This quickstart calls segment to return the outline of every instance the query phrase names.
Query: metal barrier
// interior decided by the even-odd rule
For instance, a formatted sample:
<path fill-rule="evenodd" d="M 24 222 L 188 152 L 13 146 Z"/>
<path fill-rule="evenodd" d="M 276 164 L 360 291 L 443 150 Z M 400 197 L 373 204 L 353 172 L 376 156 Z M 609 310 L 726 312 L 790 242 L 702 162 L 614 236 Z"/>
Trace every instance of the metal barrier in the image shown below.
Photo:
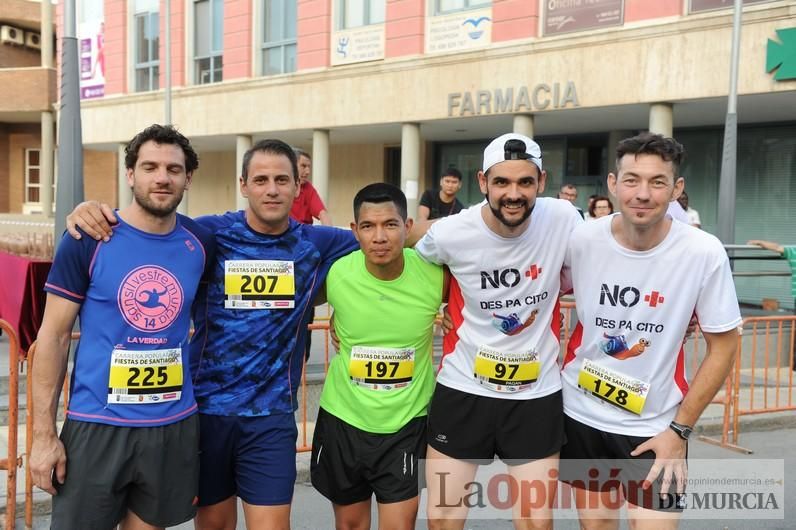
<path fill-rule="evenodd" d="M 22 457 L 17 454 L 18 446 L 18 423 L 19 365 L 19 341 L 15 330 L 7 321 L 0 319 L 0 328 L 9 337 L 9 361 L 8 442 L 7 457 L 0 460 L 0 469 L 7 470 L 5 528 L 14 529 L 16 514 L 16 500 L 17 468 L 22 466 Z"/>
<path fill-rule="evenodd" d="M 307 386 L 306 361 L 302 371 L 301 398 L 301 443 L 297 447 L 297 452 L 309 452 L 313 449 L 311 443 L 308 443 L 308 435 L 307 428 L 308 424 L 307 417 Z M 326 319 L 317 318 L 322 322 L 314 322 L 308 325 L 308 329 L 311 334 L 313 330 L 320 330 L 324 331 L 324 375 L 327 373 L 329 364 L 329 326 L 328 316 Z"/>
<path fill-rule="evenodd" d="M 34 403 L 32 390 L 34 367 L 33 362 L 36 351 L 36 344 L 35 340 L 28 350 L 26 359 L 28 370 L 26 390 L 26 439 L 25 462 L 25 519 L 26 529 L 32 529 L 33 509 L 33 484 L 29 461 L 31 452 L 33 437 L 33 425 Z M 69 374 L 67 369 L 62 386 L 61 398 L 63 405 L 64 417 L 66 414 L 69 398 Z M 71 341 L 79 340 L 80 332 L 73 332 L 71 335 Z"/>
<path fill-rule="evenodd" d="M 733 450 L 748 453 L 753 451 L 738 446 L 739 417 L 743 415 L 796 410 L 793 393 L 794 387 L 794 337 L 796 333 L 796 316 L 782 317 L 751 317 L 743 320 L 744 329 L 750 328 L 752 332 L 750 357 L 751 365 L 749 377 L 750 399 L 748 404 L 740 402 L 741 381 L 746 375 L 741 367 L 741 361 L 744 355 L 742 337 L 739 337 L 739 349 L 733 369 L 725 382 L 724 389 L 710 402 L 724 407 L 721 440 L 699 435 L 700 440 Z M 18 401 L 18 366 L 13 354 L 18 348 L 15 332 L 5 321 L 0 320 L 0 328 L 7 332 L 11 342 L 9 397 L 9 458 L 0 461 L 0 469 L 9 469 L 8 462 L 16 458 L 17 466 L 22 466 L 22 456 L 15 457 L 17 449 Z M 25 459 L 25 520 L 27 528 L 32 528 L 33 506 L 32 498 L 33 486 L 30 474 L 29 458 L 33 435 L 33 416 L 32 379 L 36 346 L 35 341 L 28 351 L 27 361 L 28 366 L 26 442 Z M 308 436 L 307 389 L 306 363 L 302 372 L 300 421 L 301 433 L 296 452 L 309 452 L 312 447 Z M 561 302 L 561 350 L 565 351 L 573 329 L 575 302 L 566 300 Z M 703 357 L 701 334 L 698 328 L 690 341 L 690 348 L 684 346 L 690 373 L 695 373 Z M 6 528 L 14 521 L 16 504 L 16 472 L 14 466 L 10 466 L 8 478 Z M 328 371 L 330 352 L 330 324 L 327 318 L 320 317 L 308 327 L 309 331 L 324 331 L 324 375 Z M 68 373 L 64 381 L 62 399 L 65 414 L 69 394 Z M 762 367 L 756 367 L 758 356 L 758 345 L 763 342 Z M 786 348 L 784 343 L 785 326 L 790 322 L 790 337 Z M 755 390 L 762 386 L 762 399 L 755 399 Z M 783 367 L 783 351 L 787 351 L 787 365 Z M 775 369 L 770 366 L 773 351 L 776 365 Z M 758 385 L 756 379 L 762 371 L 762 384 Z M 72 340 L 79 339 L 80 333 L 72 333 Z M 776 338 L 772 348 L 772 328 L 775 332 Z M 758 339 L 761 327 L 764 332 L 764 339 Z M 768 383 L 773 378 L 773 386 Z"/>
<path fill-rule="evenodd" d="M 740 416 L 792 411 L 796 410 L 794 399 L 794 337 L 796 333 L 796 316 L 766 316 L 762 317 L 748 317 L 743 320 L 742 327 L 744 335 L 751 334 L 747 342 L 749 346 L 748 355 L 749 368 L 743 368 L 742 361 L 744 355 L 742 342 L 737 355 L 734 370 L 734 382 L 732 394 L 732 431 L 733 445 L 738 442 Z M 748 399 L 741 400 L 741 380 L 748 380 Z M 762 340 L 757 337 L 763 332 Z M 784 336 L 789 333 L 789 340 Z"/>
<path fill-rule="evenodd" d="M 731 370 L 724 383 L 723 387 L 709 403 L 722 406 L 722 422 L 721 439 L 716 439 L 702 434 L 698 435 L 698 440 L 708 443 L 720 446 L 738 452 L 748 454 L 752 451 L 729 442 L 729 434 L 731 422 L 731 413 L 733 402 L 733 395 L 734 387 L 733 383 L 735 372 Z M 695 374 L 699 367 L 703 356 L 701 347 L 703 343 L 701 330 L 697 327 L 692 334 L 690 357 L 688 364 L 689 374 Z M 688 351 L 685 355 L 689 355 Z"/>

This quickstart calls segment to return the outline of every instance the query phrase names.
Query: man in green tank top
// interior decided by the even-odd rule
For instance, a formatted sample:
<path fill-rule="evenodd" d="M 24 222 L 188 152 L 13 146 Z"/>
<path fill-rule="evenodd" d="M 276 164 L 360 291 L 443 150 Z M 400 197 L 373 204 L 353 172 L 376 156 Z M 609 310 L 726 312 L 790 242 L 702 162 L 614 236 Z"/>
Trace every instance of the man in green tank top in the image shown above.
<path fill-rule="evenodd" d="M 313 440 L 311 479 L 315 488 L 332 502 L 337 528 L 369 527 L 372 497 L 376 496 L 380 521 L 389 521 L 392 528 L 414 529 L 418 507 L 418 464 L 425 454 L 426 413 L 435 383 L 432 362 L 432 328 L 448 282 L 442 268 L 424 261 L 411 249 L 403 249 L 412 220 L 407 218 L 406 198 L 400 189 L 389 184 L 378 183 L 365 186 L 354 198 L 354 222 L 350 224 L 362 249 L 340 259 L 332 266 L 326 281 L 327 300 L 334 308 L 334 327 L 340 343 L 339 353 L 331 362 L 320 401 L 320 409 Z"/>

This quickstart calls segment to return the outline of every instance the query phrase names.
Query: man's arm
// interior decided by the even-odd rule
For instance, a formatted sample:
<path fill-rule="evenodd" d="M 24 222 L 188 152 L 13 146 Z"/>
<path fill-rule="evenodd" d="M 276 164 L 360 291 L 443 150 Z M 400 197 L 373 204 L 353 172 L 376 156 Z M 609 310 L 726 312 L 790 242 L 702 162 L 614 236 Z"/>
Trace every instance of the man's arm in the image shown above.
<path fill-rule="evenodd" d="M 738 332 L 735 328 L 724 332 L 716 333 L 703 332 L 707 346 L 706 354 L 675 416 L 674 422 L 693 427 L 704 410 L 724 383 L 732 367 L 738 349 Z M 684 492 L 686 476 L 685 460 L 687 443 L 667 427 L 664 431 L 635 448 L 631 455 L 636 456 L 651 449 L 655 454 L 656 459 L 647 478 L 651 483 L 663 470 L 664 494 L 668 489 L 667 484 L 674 480 L 677 486 L 676 492 Z"/>
<path fill-rule="evenodd" d="M 34 361 L 32 387 L 34 407 L 33 420 L 33 440 L 30 461 L 31 474 L 35 485 L 53 495 L 57 494 L 53 485 L 53 475 L 59 483 L 63 484 L 66 472 L 66 455 L 64 447 L 57 435 L 55 421 L 58 402 L 66 371 L 69 345 L 71 340 L 71 332 L 81 305 L 48 292 L 43 322 L 37 337 L 37 346 Z"/>
<path fill-rule="evenodd" d="M 728 331 L 717 333 L 703 333 L 707 346 L 706 356 L 702 362 L 676 415 L 674 421 L 686 425 L 693 426 L 709 403 L 713 399 L 724 383 L 732 367 L 738 349 L 738 332 L 735 328 Z"/>
<path fill-rule="evenodd" d="M 405 247 L 410 248 L 414 247 L 417 242 L 425 235 L 433 224 L 435 220 L 429 220 L 418 220 L 414 222 L 409 232 L 405 241 Z"/>
<path fill-rule="evenodd" d="M 107 204 L 96 201 L 86 201 L 78 205 L 66 218 L 66 225 L 68 233 L 74 238 L 79 240 L 82 237 L 76 226 L 81 228 L 85 233 L 96 240 L 102 240 L 107 242 L 112 234 L 112 229 L 111 225 L 118 223 L 117 219 L 112 208 Z"/>
<path fill-rule="evenodd" d="M 420 221 L 427 221 L 429 217 L 430 213 L 430 208 L 422 204 L 418 206 L 418 211 L 417 220 Z"/>
<path fill-rule="evenodd" d="M 318 218 L 322 225 L 329 226 L 334 226 L 331 215 L 325 208 L 318 213 Z"/>
<path fill-rule="evenodd" d="M 782 254 L 784 254 L 784 246 L 774 242 L 762 240 L 750 240 L 746 243 L 749 245 L 753 245 Z"/>

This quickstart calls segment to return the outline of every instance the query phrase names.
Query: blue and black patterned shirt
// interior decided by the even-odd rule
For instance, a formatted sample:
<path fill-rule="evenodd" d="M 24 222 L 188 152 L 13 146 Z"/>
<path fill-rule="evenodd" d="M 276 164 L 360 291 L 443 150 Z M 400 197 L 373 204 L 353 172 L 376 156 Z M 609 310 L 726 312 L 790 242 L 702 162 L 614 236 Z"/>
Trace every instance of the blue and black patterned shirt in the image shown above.
<path fill-rule="evenodd" d="M 191 371 L 200 412 L 206 414 L 232 416 L 262 416 L 291 413 L 296 409 L 296 393 L 299 386 L 311 305 L 333 261 L 359 247 L 352 232 L 336 228 L 300 224 L 291 219 L 287 231 L 280 235 L 264 235 L 253 230 L 247 223 L 243 210 L 218 216 L 199 217 L 197 222 L 215 234 L 217 250 L 211 280 L 206 289 L 198 294 L 194 314 L 196 332 L 191 343 Z"/>

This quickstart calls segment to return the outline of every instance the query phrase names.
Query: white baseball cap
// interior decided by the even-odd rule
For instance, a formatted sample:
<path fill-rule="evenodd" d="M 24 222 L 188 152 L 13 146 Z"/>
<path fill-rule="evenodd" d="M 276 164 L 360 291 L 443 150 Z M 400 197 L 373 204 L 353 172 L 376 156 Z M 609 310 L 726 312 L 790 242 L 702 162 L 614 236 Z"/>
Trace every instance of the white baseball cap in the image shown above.
<path fill-rule="evenodd" d="M 531 139 L 521 134 L 515 133 L 508 133 L 495 138 L 484 150 L 482 170 L 486 173 L 492 166 L 507 160 L 527 160 L 537 166 L 540 172 L 542 169 L 542 158 L 541 149 L 539 145 Z"/>

